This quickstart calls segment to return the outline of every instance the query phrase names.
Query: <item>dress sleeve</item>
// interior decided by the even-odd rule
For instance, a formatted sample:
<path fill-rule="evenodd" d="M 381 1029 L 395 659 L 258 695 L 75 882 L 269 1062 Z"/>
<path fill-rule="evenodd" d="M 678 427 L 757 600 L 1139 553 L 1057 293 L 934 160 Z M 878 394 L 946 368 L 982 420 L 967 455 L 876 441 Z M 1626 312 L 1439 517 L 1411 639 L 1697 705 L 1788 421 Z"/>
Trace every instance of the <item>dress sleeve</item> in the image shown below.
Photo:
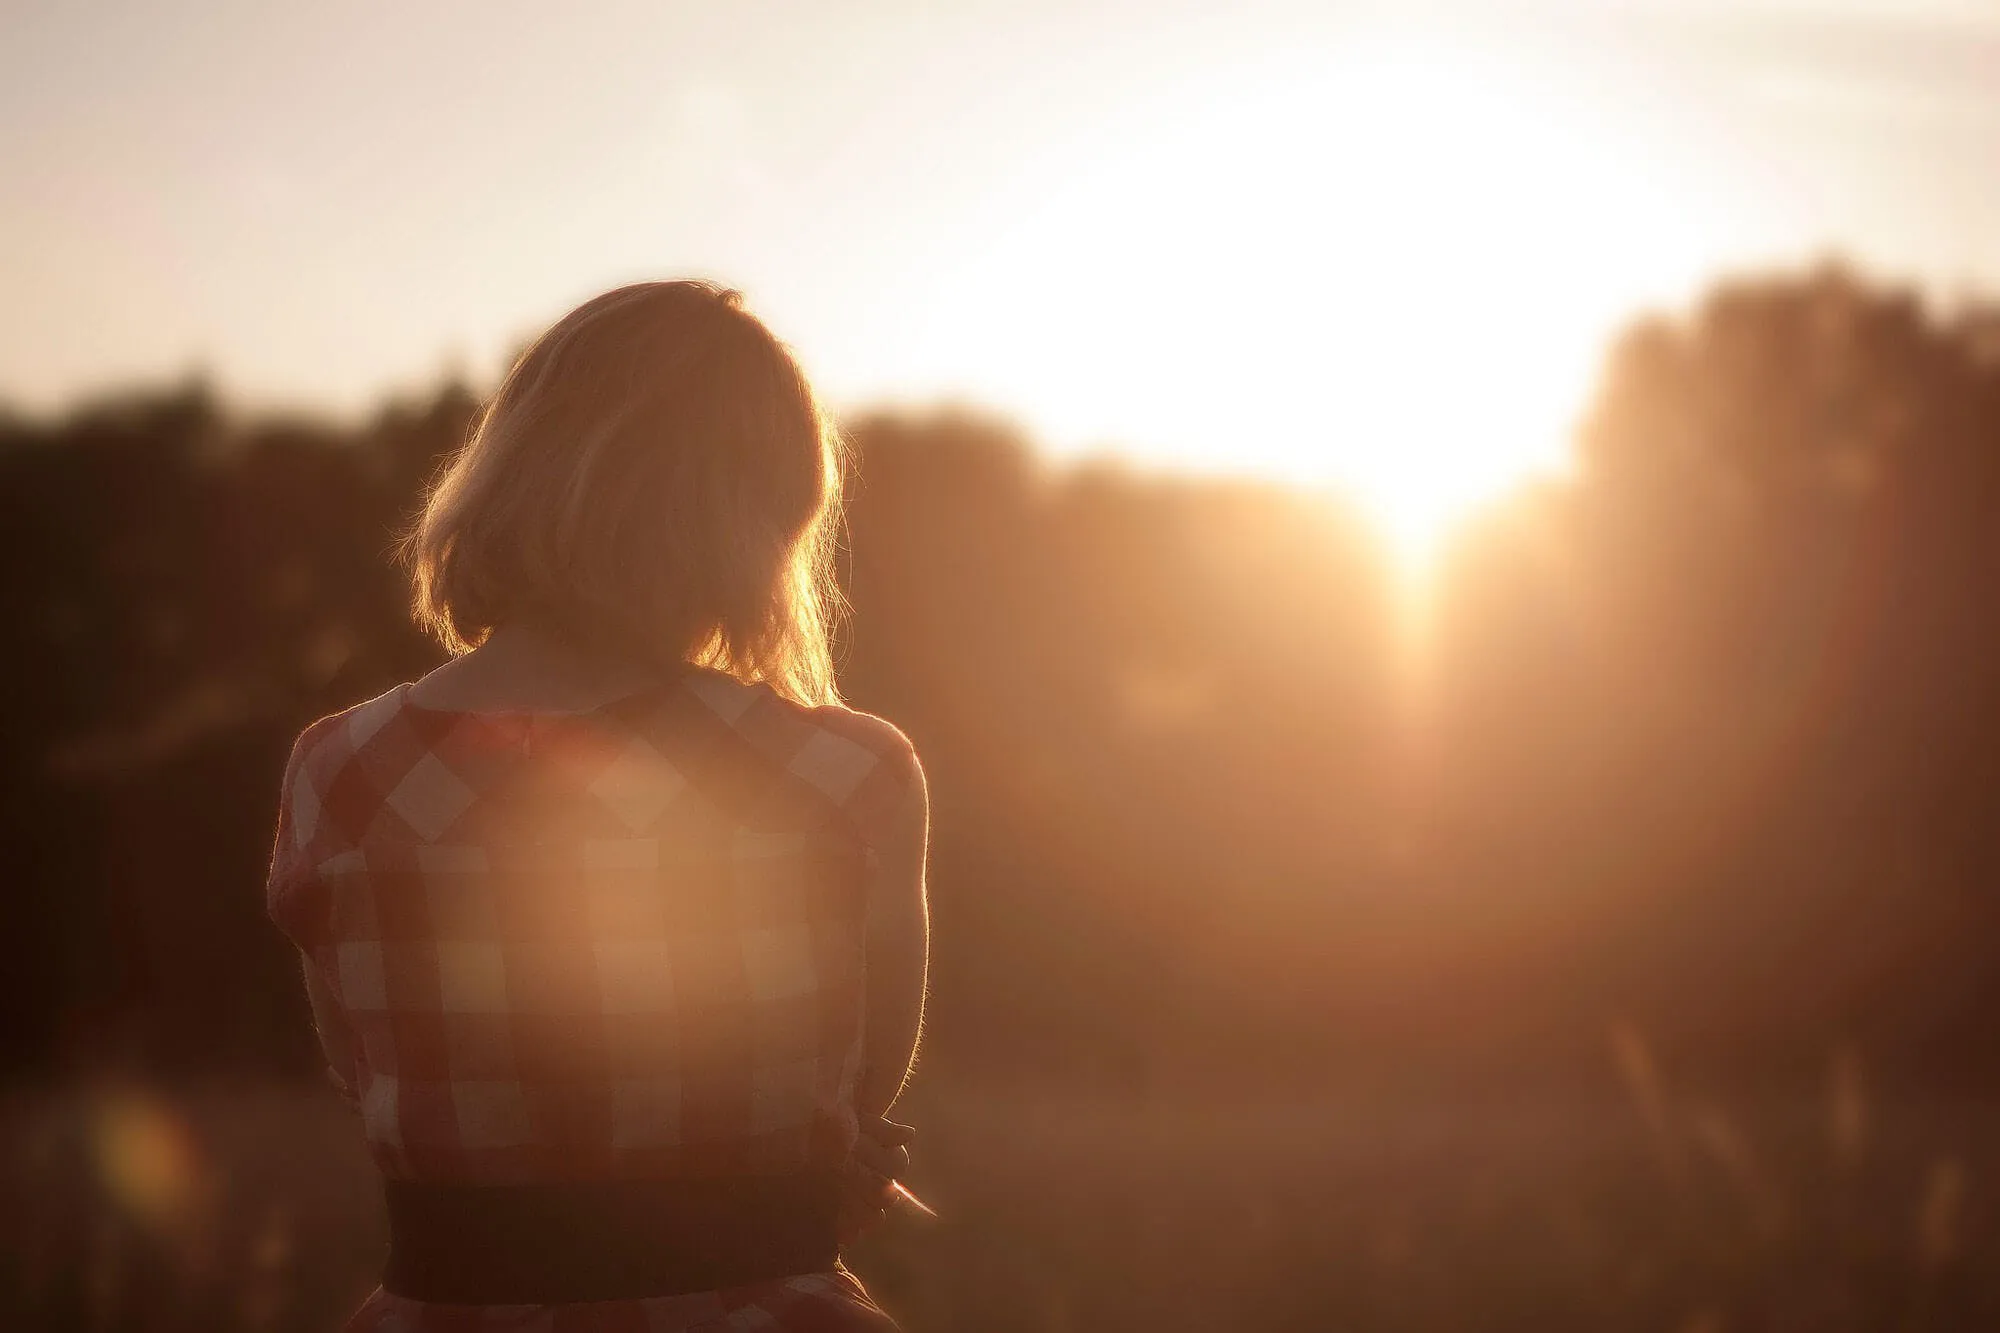
<path fill-rule="evenodd" d="M 871 849 L 881 847 L 912 789 L 923 783 L 923 773 L 916 751 L 907 736 L 892 723 L 876 716 L 836 708 L 818 710 L 822 726 L 862 752 L 854 767 L 858 770 L 850 788 L 839 800 L 840 807 L 860 836 L 863 845 Z"/>
<path fill-rule="evenodd" d="M 309 1002 L 332 1086 L 350 1104 L 356 1099 L 356 1042 L 327 978 L 332 940 L 329 900 L 317 868 L 328 851 L 319 783 L 322 775 L 316 743 L 322 724 L 314 724 L 296 740 L 283 777 L 266 896 L 268 915 L 300 951 Z"/>
<path fill-rule="evenodd" d="M 309 954 L 326 940 L 325 908 L 315 868 L 321 859 L 320 796 L 316 788 L 310 762 L 320 724 L 315 724 L 300 735 L 293 747 L 282 780 L 273 849 L 266 886 L 266 909 L 273 922 L 302 950 Z"/>

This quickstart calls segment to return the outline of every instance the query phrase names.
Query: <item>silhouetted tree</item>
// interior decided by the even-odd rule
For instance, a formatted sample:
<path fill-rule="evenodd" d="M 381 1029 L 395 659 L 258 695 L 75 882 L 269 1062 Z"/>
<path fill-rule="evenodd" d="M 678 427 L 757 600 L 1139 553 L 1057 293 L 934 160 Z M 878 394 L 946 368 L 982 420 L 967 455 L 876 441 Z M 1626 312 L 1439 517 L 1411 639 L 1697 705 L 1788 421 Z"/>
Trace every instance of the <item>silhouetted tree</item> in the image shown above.
<path fill-rule="evenodd" d="M 1146 1086 L 1219 1073 L 1287 1080 L 1370 1060 L 1461 1068 L 1593 1058 L 1597 1030 L 1616 1014 L 1717 1060 L 1762 1061 L 1843 1035 L 1946 1074 L 1999 1013 L 2000 650 L 1988 608 L 2000 579 L 2000 315 L 1977 307 L 1947 316 L 1829 266 L 1803 275 L 1726 283 L 1685 318 L 1641 320 L 1613 350 L 1582 436 L 1577 478 L 1527 494 L 1466 536 L 1418 642 L 1360 525 L 1332 502 L 1264 486 L 1047 466 L 1007 423 L 963 413 L 857 418 L 844 682 L 854 702 L 904 722 L 928 759 L 937 804 L 935 1068 Z M 0 776 L 11 917 L 30 964 L 6 980 L 14 1070 L 85 1062 L 306 1064 L 291 961 L 261 918 L 260 877 L 285 744 L 301 723 L 424 671 L 437 655 L 409 626 L 389 549 L 438 459 L 465 437 L 477 405 L 464 385 L 389 407 L 361 426 L 235 418 L 198 383 L 86 405 L 51 423 L 0 414 L 0 605 L 11 685 Z"/>

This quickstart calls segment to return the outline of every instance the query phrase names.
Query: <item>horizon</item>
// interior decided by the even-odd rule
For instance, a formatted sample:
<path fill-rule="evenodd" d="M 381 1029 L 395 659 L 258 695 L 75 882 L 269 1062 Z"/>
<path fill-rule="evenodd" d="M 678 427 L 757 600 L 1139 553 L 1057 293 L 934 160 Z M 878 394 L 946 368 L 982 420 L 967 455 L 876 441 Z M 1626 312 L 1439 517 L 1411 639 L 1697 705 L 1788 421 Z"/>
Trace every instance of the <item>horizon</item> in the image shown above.
<path fill-rule="evenodd" d="M 1684 315 L 1718 281 L 1827 262 L 1949 303 L 2000 292 L 2000 91 L 1982 73 L 2000 52 L 2000 10 L 1958 3 L 1494 5 L 1467 0 L 1411 8 L 1273 0 L 1225 16 L 1122 4 L 951 7 L 879 0 L 838 16 L 777 4 L 754 26 L 696 11 L 614 6 L 564 18 L 521 10 L 468 25 L 450 4 L 321 15 L 181 3 L 89 22 L 57 7 L 27 7 L 0 62 L 0 124 L 25 131 L 0 278 L 19 295 L 0 312 L 0 401 L 34 418 L 130 385 L 202 379 L 247 410 L 353 420 L 442 381 L 491 384 L 511 350 L 597 290 L 645 276 L 707 276 L 730 283 L 792 345 L 836 413 L 959 406 L 1010 420 L 1051 460 L 1111 456 L 1139 469 L 1269 478 L 1355 497 L 1405 553 L 1432 551 L 1472 514 L 1537 477 L 1561 476 L 1611 338 L 1640 317 Z M 1453 394 L 1429 391 L 1439 364 L 1453 368 Z"/>

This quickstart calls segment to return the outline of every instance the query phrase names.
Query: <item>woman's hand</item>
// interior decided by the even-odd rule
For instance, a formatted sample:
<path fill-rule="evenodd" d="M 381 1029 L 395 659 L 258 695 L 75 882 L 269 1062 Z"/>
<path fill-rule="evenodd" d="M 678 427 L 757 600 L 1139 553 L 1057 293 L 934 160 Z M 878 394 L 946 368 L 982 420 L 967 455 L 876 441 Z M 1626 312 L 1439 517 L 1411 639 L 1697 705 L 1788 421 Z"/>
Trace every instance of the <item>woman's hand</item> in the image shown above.
<path fill-rule="evenodd" d="M 908 1145 L 915 1133 L 913 1127 L 892 1122 L 880 1116 L 862 1118 L 859 1137 L 846 1170 L 837 1225 L 840 1243 L 844 1246 L 855 1242 L 865 1231 L 881 1221 L 892 1194 L 892 1183 L 906 1173 L 910 1164 Z"/>

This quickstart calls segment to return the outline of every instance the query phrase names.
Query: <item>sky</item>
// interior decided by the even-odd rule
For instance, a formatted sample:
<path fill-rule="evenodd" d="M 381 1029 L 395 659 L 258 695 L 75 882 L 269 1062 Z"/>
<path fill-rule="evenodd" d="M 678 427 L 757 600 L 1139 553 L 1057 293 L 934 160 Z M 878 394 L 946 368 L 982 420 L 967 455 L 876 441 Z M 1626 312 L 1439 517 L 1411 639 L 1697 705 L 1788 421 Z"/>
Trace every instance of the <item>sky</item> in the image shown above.
<path fill-rule="evenodd" d="M 509 351 L 584 297 L 630 279 L 694 273 L 728 280 L 792 344 L 835 404 L 966 402 L 1010 413 L 1057 453 L 1111 447 L 1144 462 L 1352 482 L 1392 504 L 1461 504 L 1408 481 L 1447 462 L 1473 491 L 1530 466 L 1556 466 L 1609 334 L 1639 310 L 1684 307 L 1714 275 L 1839 255 L 1946 297 L 2000 289 L 2000 0 L 1703 0 L 1370 4 L 856 0 L 805 4 L 47 3 L 0 1 L 0 403 L 44 413 L 106 388 L 205 373 L 238 402 L 351 414 L 455 372 L 487 385 Z"/>

